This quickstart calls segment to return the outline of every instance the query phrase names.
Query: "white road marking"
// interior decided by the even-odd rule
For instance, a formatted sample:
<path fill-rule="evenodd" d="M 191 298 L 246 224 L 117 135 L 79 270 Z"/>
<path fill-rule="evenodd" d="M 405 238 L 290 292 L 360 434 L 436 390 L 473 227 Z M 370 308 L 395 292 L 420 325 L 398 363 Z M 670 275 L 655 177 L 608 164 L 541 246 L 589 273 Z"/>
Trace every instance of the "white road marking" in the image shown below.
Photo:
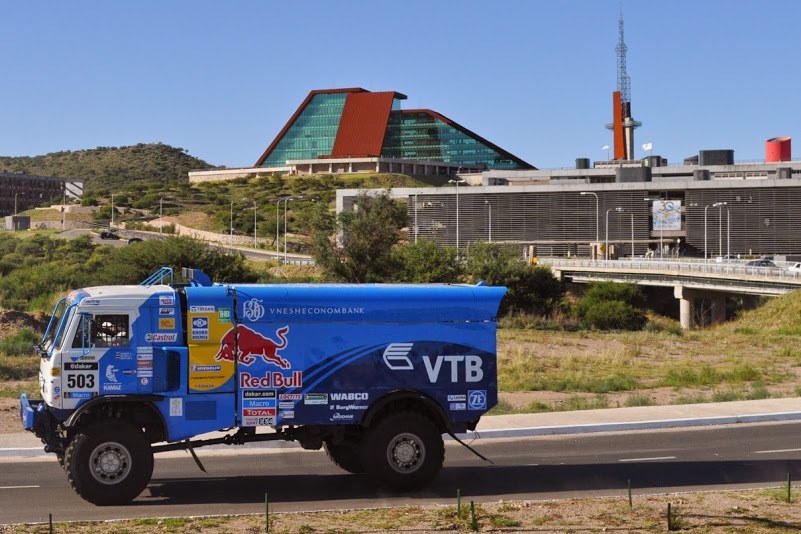
<path fill-rule="evenodd" d="M 37 485 L 31 485 L 27 486 L 0 486 L 0 490 L 7 489 L 25 489 L 38 488 L 41 486 Z"/>
<path fill-rule="evenodd" d="M 676 459 L 676 456 L 667 456 L 663 457 L 638 458 L 620 459 L 617 461 L 622 462 L 633 462 L 650 461 L 665 460 Z"/>
<path fill-rule="evenodd" d="M 770 450 L 758 451 L 754 451 L 753 455 L 754 454 L 771 454 L 780 453 L 793 452 L 797 452 L 801 451 L 801 448 L 796 448 L 792 449 Z"/>

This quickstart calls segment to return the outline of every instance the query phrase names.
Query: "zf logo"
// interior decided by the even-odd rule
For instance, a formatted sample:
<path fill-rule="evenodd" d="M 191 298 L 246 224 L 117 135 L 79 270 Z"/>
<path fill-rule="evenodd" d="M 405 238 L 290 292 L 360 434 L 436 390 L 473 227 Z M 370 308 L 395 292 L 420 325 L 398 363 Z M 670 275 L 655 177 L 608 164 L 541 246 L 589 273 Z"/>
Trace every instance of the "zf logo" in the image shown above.
<path fill-rule="evenodd" d="M 482 410 L 486 409 L 487 405 L 487 399 L 486 390 L 470 390 L 467 397 L 468 399 L 468 408 L 471 410 Z"/>
<path fill-rule="evenodd" d="M 474 355 L 449 355 L 445 356 L 437 356 L 433 362 L 429 356 L 422 356 L 423 363 L 430 383 L 436 383 L 439 379 L 444 362 L 450 369 L 450 382 L 454 383 L 459 382 L 462 377 L 465 382 L 480 382 L 483 378 L 482 361 L 481 357 Z M 413 343 L 392 343 L 384 350 L 383 359 L 388 368 L 394 371 L 414 370 L 414 366 L 409 356 L 413 347 Z"/>

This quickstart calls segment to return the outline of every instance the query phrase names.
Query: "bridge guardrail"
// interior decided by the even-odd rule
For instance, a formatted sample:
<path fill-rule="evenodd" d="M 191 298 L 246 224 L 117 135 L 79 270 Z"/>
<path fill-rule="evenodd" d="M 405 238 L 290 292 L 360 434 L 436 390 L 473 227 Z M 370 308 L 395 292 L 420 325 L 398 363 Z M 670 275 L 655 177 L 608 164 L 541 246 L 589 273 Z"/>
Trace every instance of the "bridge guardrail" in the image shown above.
<path fill-rule="evenodd" d="M 782 280 L 801 280 L 801 273 L 792 271 L 779 267 L 756 267 L 733 263 L 661 260 L 632 259 L 610 260 L 569 259 L 540 257 L 538 263 L 558 268 L 574 268 L 651 271 L 669 271 L 684 274 L 708 275 L 732 278 L 756 278 Z"/>

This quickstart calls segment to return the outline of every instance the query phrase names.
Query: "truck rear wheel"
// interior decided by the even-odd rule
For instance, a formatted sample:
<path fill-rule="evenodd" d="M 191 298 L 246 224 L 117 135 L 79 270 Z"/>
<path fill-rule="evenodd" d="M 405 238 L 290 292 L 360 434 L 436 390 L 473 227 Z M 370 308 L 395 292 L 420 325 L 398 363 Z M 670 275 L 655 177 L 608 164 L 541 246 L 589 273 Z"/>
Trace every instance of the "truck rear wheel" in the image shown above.
<path fill-rule="evenodd" d="M 129 423 L 117 420 L 97 422 L 78 432 L 71 441 L 65 453 L 64 466 L 71 486 L 82 498 L 96 505 L 113 505 L 126 504 L 138 496 L 147 485 L 152 475 L 154 461 L 152 451 L 141 430 Z"/>
<path fill-rule="evenodd" d="M 401 412 L 387 416 L 376 423 L 368 432 L 362 447 L 362 461 L 367 472 L 381 485 L 396 491 L 412 491 L 427 485 L 441 469 L 444 459 L 444 445 L 441 434 L 433 421 L 421 414 L 410 412 Z"/>
<path fill-rule="evenodd" d="M 324 447 L 327 455 L 332 462 L 343 470 L 353 474 L 361 474 L 365 472 L 361 457 L 359 444 L 353 443 L 334 443 L 330 440 L 324 441 Z"/>

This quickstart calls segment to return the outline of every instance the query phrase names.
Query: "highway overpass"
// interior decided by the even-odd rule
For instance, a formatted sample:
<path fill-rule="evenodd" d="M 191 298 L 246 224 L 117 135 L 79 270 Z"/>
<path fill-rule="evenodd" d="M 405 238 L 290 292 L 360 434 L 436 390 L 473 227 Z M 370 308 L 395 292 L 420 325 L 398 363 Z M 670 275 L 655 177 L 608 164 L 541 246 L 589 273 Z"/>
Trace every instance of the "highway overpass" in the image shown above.
<path fill-rule="evenodd" d="M 801 273 L 791 272 L 786 269 L 747 266 L 743 263 L 722 263 L 696 261 L 648 260 L 644 259 L 624 260 L 573 260 L 558 258 L 539 258 L 539 264 L 551 267 L 556 277 L 564 281 L 576 283 L 588 283 L 602 281 L 623 282 L 646 286 L 673 287 L 675 298 L 679 299 L 680 321 L 683 328 L 688 329 L 693 327 L 706 306 L 713 322 L 725 321 L 726 297 L 742 296 L 746 305 L 754 305 L 758 296 L 778 296 L 801 288 Z"/>

